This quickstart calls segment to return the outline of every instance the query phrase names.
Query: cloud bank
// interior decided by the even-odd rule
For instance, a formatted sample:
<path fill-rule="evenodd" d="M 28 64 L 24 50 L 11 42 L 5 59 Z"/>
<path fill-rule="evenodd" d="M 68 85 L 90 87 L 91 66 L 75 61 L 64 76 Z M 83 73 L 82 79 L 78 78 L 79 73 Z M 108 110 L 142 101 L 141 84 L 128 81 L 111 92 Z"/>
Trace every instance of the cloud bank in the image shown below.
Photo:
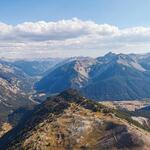
<path fill-rule="evenodd" d="M 150 52 L 150 27 L 136 27 L 120 29 L 118 27 L 106 24 L 97 24 L 92 21 L 85 21 L 75 18 L 69 20 L 63 20 L 55 22 L 47 22 L 43 21 L 35 22 L 27 22 L 13 26 L 14 25 L 9 25 L 4 23 L 0 23 L 0 57 L 17 58 L 45 57 L 66 57 L 83 55 L 88 56 L 94 56 L 94 57 L 105 54 L 109 51 L 112 51 L 118 53 L 141 53 Z"/>

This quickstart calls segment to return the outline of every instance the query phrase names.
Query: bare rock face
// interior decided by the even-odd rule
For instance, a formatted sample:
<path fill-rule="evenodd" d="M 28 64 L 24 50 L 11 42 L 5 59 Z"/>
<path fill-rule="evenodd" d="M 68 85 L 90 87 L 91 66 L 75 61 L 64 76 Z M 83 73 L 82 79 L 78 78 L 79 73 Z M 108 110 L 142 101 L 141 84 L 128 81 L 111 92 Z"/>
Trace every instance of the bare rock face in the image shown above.
<path fill-rule="evenodd" d="M 108 110 L 106 107 L 95 102 L 93 102 L 81 96 L 74 90 L 66 91 L 55 97 L 49 98 L 43 103 L 36 107 L 27 118 L 24 122 L 20 123 L 16 128 L 9 132 L 0 139 L 0 144 L 1 150 L 21 150 L 19 149 L 32 150 L 36 149 L 45 150 L 55 150 L 80 149 L 109 150 L 118 149 L 124 150 L 128 149 L 135 150 L 147 150 L 150 145 L 149 133 L 138 128 L 139 127 L 132 126 L 124 120 L 118 118 L 110 112 Z M 107 111 L 107 113 L 103 113 Z"/>

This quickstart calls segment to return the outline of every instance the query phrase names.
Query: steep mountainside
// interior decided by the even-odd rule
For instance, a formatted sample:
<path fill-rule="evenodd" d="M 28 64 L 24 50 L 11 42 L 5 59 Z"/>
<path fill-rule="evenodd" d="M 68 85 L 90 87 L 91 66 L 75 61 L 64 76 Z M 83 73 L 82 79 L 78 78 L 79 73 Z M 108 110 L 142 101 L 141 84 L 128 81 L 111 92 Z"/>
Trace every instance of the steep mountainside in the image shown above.
<path fill-rule="evenodd" d="M 0 144 L 1 150 L 21 150 L 19 149 L 30 150 L 36 149 L 45 150 L 51 150 L 82 149 L 92 149 L 96 150 L 115 149 L 119 149 L 126 150 L 124 149 L 139 150 L 148 150 L 150 144 L 149 133 L 137 127 L 132 124 L 127 123 L 127 121 L 121 118 L 116 117 L 114 112 L 106 107 L 98 103 L 89 100 L 79 95 L 77 91 L 73 90 L 68 90 L 63 92 L 57 96 L 48 98 L 47 100 L 33 110 L 29 116 L 15 128 L 9 132 L 0 139 Z"/>
<path fill-rule="evenodd" d="M 42 92 L 51 94 L 58 93 L 68 88 L 75 88 L 79 90 L 87 97 L 98 100 L 118 100 L 143 99 L 150 98 L 150 72 L 146 66 L 142 64 L 142 60 L 148 64 L 148 62 L 143 60 L 147 58 L 143 57 L 140 58 L 135 55 L 116 54 L 112 53 L 108 53 L 103 57 L 99 57 L 95 59 L 89 58 L 80 58 L 80 57 L 76 59 L 62 64 L 57 67 L 47 75 L 35 84 L 35 88 L 38 92 Z"/>
<path fill-rule="evenodd" d="M 33 83 L 31 78 L 22 72 L 22 71 L 8 63 L 4 62 L 0 62 L 0 123 L 7 120 L 7 116 L 15 109 L 21 107 L 19 106 L 24 106 L 31 105 L 33 102 L 28 99 L 28 97 L 27 93 L 32 90 L 31 89 Z"/>
<path fill-rule="evenodd" d="M 38 91 L 42 91 L 46 92 L 55 93 L 63 91 L 65 89 L 70 88 L 70 87 L 79 89 L 80 88 L 86 85 L 90 77 L 89 74 L 90 70 L 92 65 L 97 61 L 91 58 L 84 58 L 80 57 L 75 59 L 70 60 L 70 59 L 61 65 L 61 64 L 52 71 L 46 76 L 38 82 L 35 86 Z"/>

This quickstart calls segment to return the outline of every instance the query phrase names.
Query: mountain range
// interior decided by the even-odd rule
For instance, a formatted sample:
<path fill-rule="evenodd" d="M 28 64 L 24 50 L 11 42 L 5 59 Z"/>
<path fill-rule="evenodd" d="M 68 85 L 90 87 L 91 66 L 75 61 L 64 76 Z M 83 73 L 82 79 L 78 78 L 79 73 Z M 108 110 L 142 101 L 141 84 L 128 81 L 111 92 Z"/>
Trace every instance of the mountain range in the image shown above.
<path fill-rule="evenodd" d="M 0 145 L 0 150 L 15 150 L 26 149 L 30 150 L 37 149 L 46 150 L 87 149 L 104 150 L 107 149 L 120 149 L 124 150 L 128 149 L 135 150 L 148 150 L 150 145 L 149 135 L 150 127 L 149 107 L 150 89 L 150 66 L 149 62 L 150 56 L 149 54 L 144 55 L 128 54 L 119 54 L 109 53 L 104 56 L 95 58 L 87 57 L 75 57 L 67 59 L 32 60 L 6 61 L 0 59 Z M 127 107 L 114 107 L 117 102 L 113 100 L 120 100 L 122 104 L 131 108 L 135 107 L 135 110 L 124 109 Z M 114 105 L 110 105 L 110 101 L 114 101 Z M 136 99 L 140 101 L 132 101 Z M 140 103 L 140 107 L 136 105 Z"/>
<path fill-rule="evenodd" d="M 99 101 L 104 100 L 102 101 L 109 100 L 111 101 L 116 100 L 133 100 L 137 99 L 139 100 L 146 99 L 150 98 L 150 64 L 148 60 L 150 59 L 150 54 L 141 55 L 139 54 L 116 54 L 110 52 L 104 56 L 95 58 L 85 57 L 74 57 L 67 59 L 53 59 L 22 60 L 16 60 L 12 61 L 0 60 L 0 122 L 4 122 L 9 120 L 15 124 L 15 120 L 27 110 L 30 105 L 35 105 L 39 102 L 43 101 L 48 96 L 57 94 L 69 88 L 73 88 L 79 90 L 85 97 Z M 38 97 L 38 95 L 44 95 L 44 98 Z"/>
<path fill-rule="evenodd" d="M 59 63 L 64 59 L 58 58 L 47 58 L 45 59 L 25 60 L 13 60 L 11 63 L 18 68 L 19 68 L 25 73 L 30 76 L 34 77 L 38 76 L 42 76 L 46 74 L 47 70 L 51 69 L 53 67 L 57 64 Z"/>
<path fill-rule="evenodd" d="M 98 100 L 129 100 L 142 99 L 146 99 L 150 98 L 150 64 L 148 60 L 150 59 L 150 55 L 148 54 L 143 55 L 129 54 L 116 54 L 110 52 L 104 56 L 95 58 L 85 57 L 77 57 L 66 60 L 62 63 L 58 64 L 52 69 L 39 81 L 35 85 L 35 89 L 40 93 L 52 94 L 59 93 L 66 89 L 71 88 L 77 89 L 85 96 L 92 99 Z"/>

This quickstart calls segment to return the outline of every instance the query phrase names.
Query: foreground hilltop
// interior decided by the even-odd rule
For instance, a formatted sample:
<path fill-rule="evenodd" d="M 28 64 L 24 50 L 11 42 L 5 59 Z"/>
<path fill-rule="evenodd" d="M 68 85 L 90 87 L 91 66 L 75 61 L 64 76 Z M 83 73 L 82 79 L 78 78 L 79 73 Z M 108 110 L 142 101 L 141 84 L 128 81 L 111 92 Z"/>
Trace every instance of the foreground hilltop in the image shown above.
<path fill-rule="evenodd" d="M 121 113 L 108 108 L 96 102 L 94 102 L 83 97 L 75 90 L 70 89 L 63 92 L 57 96 L 48 98 L 47 100 L 38 106 L 32 111 L 22 120 L 18 126 L 9 132 L 0 139 L 0 144 L 1 150 L 18 150 L 22 149 L 27 150 L 32 150 L 36 149 L 45 150 L 50 150 L 81 149 L 93 149 L 97 150 L 112 149 L 123 149 L 144 150 L 148 150 L 150 145 L 149 132 L 138 127 L 131 123 L 129 124 L 126 119 L 119 117 Z"/>

